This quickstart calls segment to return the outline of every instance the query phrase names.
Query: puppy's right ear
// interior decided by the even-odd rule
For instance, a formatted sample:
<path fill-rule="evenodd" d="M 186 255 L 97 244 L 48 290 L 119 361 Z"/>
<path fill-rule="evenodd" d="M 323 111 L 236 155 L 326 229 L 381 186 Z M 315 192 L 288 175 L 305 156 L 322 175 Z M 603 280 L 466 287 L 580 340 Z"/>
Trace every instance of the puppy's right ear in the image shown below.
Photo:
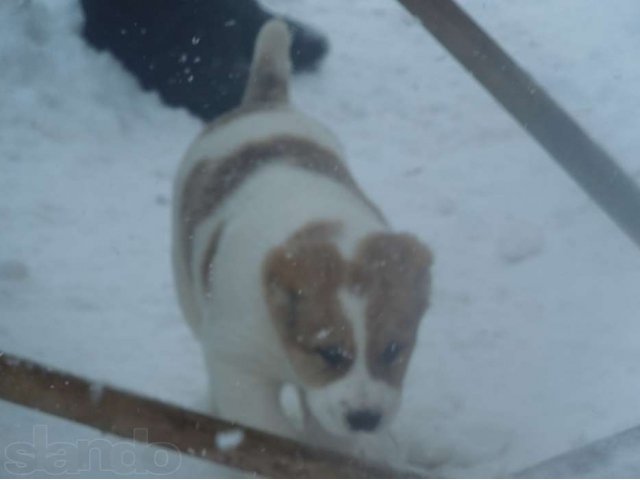
<path fill-rule="evenodd" d="M 428 304 L 430 281 L 430 272 L 433 261 L 433 254 L 429 248 L 412 234 L 385 232 L 366 236 L 360 244 L 350 279 L 355 287 L 376 300 L 377 309 L 395 313 L 387 316 L 400 316 L 406 320 L 412 319 L 412 323 L 418 322 Z"/>

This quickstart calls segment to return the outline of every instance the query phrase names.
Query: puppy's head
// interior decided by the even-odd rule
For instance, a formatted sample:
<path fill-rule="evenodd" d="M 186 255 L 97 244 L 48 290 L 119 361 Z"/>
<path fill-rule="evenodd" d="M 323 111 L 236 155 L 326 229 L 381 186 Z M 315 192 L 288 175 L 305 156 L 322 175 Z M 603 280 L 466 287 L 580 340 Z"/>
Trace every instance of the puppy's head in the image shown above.
<path fill-rule="evenodd" d="M 419 323 L 427 307 L 432 259 L 430 250 L 409 234 L 382 233 L 366 236 L 361 240 L 354 259 L 343 259 L 331 239 L 338 227 L 326 224 L 307 227 L 271 253 L 265 261 L 264 270 L 265 293 L 272 320 L 302 386 L 309 410 L 324 429 L 338 435 L 374 432 L 389 422 L 397 410 L 403 380 L 414 345 Z"/>

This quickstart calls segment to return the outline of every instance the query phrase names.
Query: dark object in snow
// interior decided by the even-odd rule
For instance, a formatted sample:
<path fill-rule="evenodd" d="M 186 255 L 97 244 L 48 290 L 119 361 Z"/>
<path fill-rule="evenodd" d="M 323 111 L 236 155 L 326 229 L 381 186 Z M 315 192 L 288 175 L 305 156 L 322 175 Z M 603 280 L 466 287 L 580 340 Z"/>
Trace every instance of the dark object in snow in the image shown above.
<path fill-rule="evenodd" d="M 85 16 L 83 35 L 89 44 L 100 50 L 109 50 L 138 79 L 143 88 L 157 91 L 165 102 L 172 106 L 185 107 L 195 115 L 208 121 L 239 104 L 245 86 L 256 36 L 262 25 L 274 15 L 265 10 L 254 0 L 80 0 Z M 285 19 L 293 33 L 292 57 L 294 72 L 315 69 L 328 51 L 328 40 L 310 27 L 290 19 Z"/>

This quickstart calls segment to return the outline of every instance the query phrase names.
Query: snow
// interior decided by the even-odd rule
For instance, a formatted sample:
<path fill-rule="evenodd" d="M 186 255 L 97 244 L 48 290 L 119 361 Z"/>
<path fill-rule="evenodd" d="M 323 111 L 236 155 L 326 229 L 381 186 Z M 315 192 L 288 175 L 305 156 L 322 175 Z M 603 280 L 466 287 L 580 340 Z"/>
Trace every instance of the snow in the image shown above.
<path fill-rule="evenodd" d="M 540 254 L 544 247 L 544 235 L 542 229 L 538 227 L 529 225 L 524 222 L 514 222 L 512 226 L 504 233 L 502 237 L 497 239 L 497 248 L 499 257 L 506 263 L 519 263 Z"/>
<path fill-rule="evenodd" d="M 212 468 L 211 463 L 198 458 L 178 454 L 174 451 L 151 444 L 137 443 L 107 434 L 96 434 L 95 430 L 54 417 L 11 405 L 0 401 L 0 407 L 2 428 L 0 436 L 0 470 L 3 478 L 48 477 L 52 476 L 70 478 L 111 478 L 115 477 L 156 478 L 160 476 L 174 478 L 198 478 L 214 476 L 228 478 L 240 478 L 240 472 L 222 467 Z M 135 435 L 138 440 L 144 441 L 149 439 L 144 430 Z"/>
<path fill-rule="evenodd" d="M 4 262 L 0 263 L 0 281 L 4 280 L 10 282 L 17 282 L 22 281 L 27 279 L 29 275 L 29 271 L 25 264 L 19 261 L 9 260 Z"/>
<path fill-rule="evenodd" d="M 392 433 L 413 460 L 428 466 L 430 474 L 448 476 L 496 476 L 511 473 L 640 423 L 639 312 L 640 257 L 636 248 L 590 200 L 416 21 L 391 0 L 268 0 L 273 9 L 312 23 L 328 34 L 333 48 L 320 72 L 295 78 L 295 103 L 339 132 L 355 176 L 397 228 L 414 232 L 430 244 L 435 253 L 433 305 L 425 320 L 406 381 L 404 403 Z M 93 52 L 79 40 L 80 11 L 72 0 L 0 1 L 0 188 L 0 348 L 87 377 L 100 384 L 111 384 L 195 409 L 206 410 L 206 378 L 198 346 L 180 317 L 173 292 L 169 258 L 169 204 L 171 180 L 179 159 L 201 124 L 185 112 L 164 107 L 155 94 L 144 93 L 110 56 Z M 640 103 L 638 53 L 640 4 L 634 0 L 492 0 L 461 3 L 628 171 L 640 178 L 640 163 L 637 159 Z M 0 471 L 6 463 L 6 446 L 33 438 L 33 425 L 47 424 L 51 442 L 102 437 L 94 431 L 0 402 Z M 177 475 L 221 475 L 208 464 L 184 457 Z M 627 454 L 619 472 L 630 472 Z M 613 477 L 616 463 L 606 470 Z"/>
<path fill-rule="evenodd" d="M 323 328 L 314 334 L 315 339 L 319 340 L 323 340 L 327 338 L 332 332 L 332 329 L 324 328 Z"/>
<path fill-rule="evenodd" d="M 244 438 L 244 432 L 238 429 L 234 429 L 228 431 L 217 433 L 215 437 L 215 444 L 217 449 L 222 451 L 226 451 L 234 449 L 238 447 L 242 442 Z"/>
<path fill-rule="evenodd" d="M 293 384 L 286 384 L 280 389 L 279 398 L 280 407 L 287 418 L 295 430 L 300 431 L 304 430 L 304 410 L 300 396 L 299 390 Z"/>

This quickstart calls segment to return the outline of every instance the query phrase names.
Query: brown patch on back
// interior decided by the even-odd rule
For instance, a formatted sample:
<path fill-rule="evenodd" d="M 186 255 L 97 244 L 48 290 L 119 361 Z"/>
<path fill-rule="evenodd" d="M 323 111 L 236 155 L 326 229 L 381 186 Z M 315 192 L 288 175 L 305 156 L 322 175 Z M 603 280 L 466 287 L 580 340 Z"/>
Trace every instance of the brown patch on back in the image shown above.
<path fill-rule="evenodd" d="M 333 152 L 309 140 L 293 136 L 282 135 L 247 144 L 229 156 L 213 160 L 202 160 L 193 167 L 183 186 L 181 216 L 183 224 L 182 232 L 185 258 L 188 265 L 190 261 L 190 243 L 197 225 L 219 208 L 223 201 L 237 189 L 245 179 L 262 166 L 278 161 L 324 175 L 341 183 L 355 193 L 362 200 L 384 221 L 382 214 L 368 199 L 357 185 L 341 159 Z"/>
<path fill-rule="evenodd" d="M 339 225 L 327 222 L 319 222 L 308 225 L 295 234 L 284 245 L 273 250 L 265 262 L 263 272 L 264 291 L 272 321 L 297 373 L 308 385 L 321 386 L 338 379 L 348 371 L 350 362 L 339 368 L 330 368 L 318 353 L 319 348 L 330 346 L 339 348 L 351 359 L 355 358 L 355 342 L 351 326 L 341 310 L 337 295 L 339 287 L 344 283 L 347 269 L 336 247 L 330 243 L 330 237 L 337 233 Z"/>
<path fill-rule="evenodd" d="M 428 248 L 412 235 L 392 233 L 378 233 L 364 238 L 360 245 L 353 265 L 350 272 L 349 282 L 352 289 L 367 298 L 366 317 L 367 343 L 366 349 L 367 365 L 373 377 L 382 380 L 395 387 L 401 386 L 414 345 L 419 324 L 428 304 L 432 255 Z"/>

